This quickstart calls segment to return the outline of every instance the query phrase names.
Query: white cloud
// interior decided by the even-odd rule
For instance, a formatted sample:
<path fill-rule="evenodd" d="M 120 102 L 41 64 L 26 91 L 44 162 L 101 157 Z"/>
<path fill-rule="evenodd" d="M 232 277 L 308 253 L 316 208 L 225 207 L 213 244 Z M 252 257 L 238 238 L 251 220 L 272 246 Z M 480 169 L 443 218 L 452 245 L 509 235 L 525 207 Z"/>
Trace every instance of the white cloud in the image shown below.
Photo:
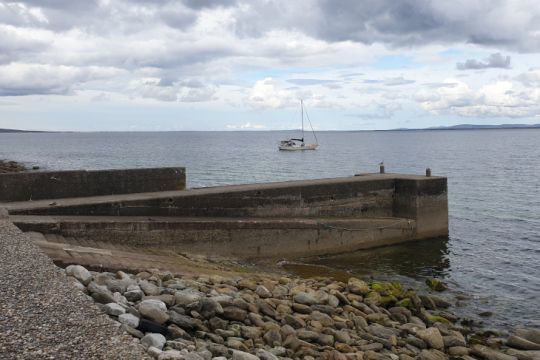
<path fill-rule="evenodd" d="M 249 130 L 247 129 L 255 130 L 259 130 L 264 129 L 267 127 L 265 125 L 259 124 L 253 124 L 250 122 L 246 122 L 246 123 L 238 125 L 231 124 L 227 124 L 226 127 L 227 129 L 236 130 Z"/>

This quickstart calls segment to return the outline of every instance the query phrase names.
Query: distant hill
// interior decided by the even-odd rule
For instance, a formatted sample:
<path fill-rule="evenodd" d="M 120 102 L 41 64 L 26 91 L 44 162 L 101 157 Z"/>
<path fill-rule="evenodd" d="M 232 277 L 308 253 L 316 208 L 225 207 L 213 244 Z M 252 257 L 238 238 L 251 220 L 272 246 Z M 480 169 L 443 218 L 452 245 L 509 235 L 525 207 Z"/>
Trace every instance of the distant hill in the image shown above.
<path fill-rule="evenodd" d="M 0 133 L 29 133 L 44 132 L 42 131 L 36 131 L 28 130 L 10 129 L 4 129 L 0 128 Z"/>
<path fill-rule="evenodd" d="M 460 130 L 483 129 L 519 129 L 536 128 L 540 128 L 540 124 L 512 124 L 490 125 L 486 125 L 464 124 L 460 124 L 458 125 L 451 126 L 431 127 L 426 129 L 431 130 Z"/>

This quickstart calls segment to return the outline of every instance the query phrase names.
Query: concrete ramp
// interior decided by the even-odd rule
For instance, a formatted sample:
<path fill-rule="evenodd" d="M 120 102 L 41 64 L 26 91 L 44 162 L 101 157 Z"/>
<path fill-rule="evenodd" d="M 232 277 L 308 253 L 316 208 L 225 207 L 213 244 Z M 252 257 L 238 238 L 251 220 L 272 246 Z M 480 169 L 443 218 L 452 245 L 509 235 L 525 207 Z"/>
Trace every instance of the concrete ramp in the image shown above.
<path fill-rule="evenodd" d="M 398 218 L 343 219 L 329 218 L 219 218 L 143 217 L 71 216 L 31 216 L 15 215 L 10 218 L 23 231 L 46 234 L 41 238 L 37 235 L 33 235 L 42 247 L 46 248 L 52 243 L 72 244 L 72 248 L 62 248 L 69 254 L 58 253 L 58 259 L 73 256 L 70 252 L 91 254 L 96 257 L 112 255 L 104 251 L 96 251 L 90 249 L 105 249 L 134 251 L 151 253 L 155 249 L 170 251 L 177 253 L 196 253 L 211 257 L 248 258 L 271 258 L 285 255 L 295 257 L 350 251 L 377 246 L 389 245 L 415 239 L 416 222 L 412 219 Z"/>

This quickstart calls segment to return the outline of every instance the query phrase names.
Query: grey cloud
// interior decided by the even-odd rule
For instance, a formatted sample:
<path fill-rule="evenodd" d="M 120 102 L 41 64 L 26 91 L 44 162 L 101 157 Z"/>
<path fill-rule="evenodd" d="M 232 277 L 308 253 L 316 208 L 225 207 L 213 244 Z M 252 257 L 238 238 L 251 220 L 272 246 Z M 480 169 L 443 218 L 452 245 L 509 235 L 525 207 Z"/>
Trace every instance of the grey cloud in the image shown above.
<path fill-rule="evenodd" d="M 188 6 L 195 9 L 208 8 L 221 6 L 225 7 L 234 5 L 238 2 L 235 0 L 184 0 L 184 3 Z"/>
<path fill-rule="evenodd" d="M 499 68 L 510 69 L 511 56 L 504 56 L 499 53 L 494 53 L 487 58 L 481 61 L 474 59 L 468 59 L 463 63 L 457 63 L 455 67 L 459 70 L 474 70 L 492 68 Z"/>
<path fill-rule="evenodd" d="M 415 83 L 415 80 L 404 79 L 402 76 L 400 77 L 391 78 L 384 80 L 383 84 L 386 86 L 395 86 L 406 85 L 410 84 Z"/>
<path fill-rule="evenodd" d="M 456 86 L 458 84 L 456 83 L 425 83 L 421 85 L 431 88 L 452 88 Z"/>
<path fill-rule="evenodd" d="M 319 79 L 305 79 L 299 78 L 297 79 L 290 79 L 286 81 L 288 82 L 297 85 L 303 86 L 318 85 L 324 85 L 333 84 L 337 82 L 337 80 Z"/>

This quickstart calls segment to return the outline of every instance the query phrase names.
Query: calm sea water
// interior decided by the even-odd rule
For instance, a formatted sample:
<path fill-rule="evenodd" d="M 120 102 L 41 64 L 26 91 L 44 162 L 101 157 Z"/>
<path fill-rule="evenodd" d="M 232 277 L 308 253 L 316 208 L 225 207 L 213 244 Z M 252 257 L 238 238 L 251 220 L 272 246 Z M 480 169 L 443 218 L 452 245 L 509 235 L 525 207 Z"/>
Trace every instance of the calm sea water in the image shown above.
<path fill-rule="evenodd" d="M 328 266 L 329 271 L 346 271 L 361 275 L 400 279 L 420 286 L 425 276 L 443 277 L 453 288 L 447 296 L 460 292 L 470 294 L 473 298 L 455 311 L 472 316 L 484 310 L 494 311 L 494 316 L 485 320 L 490 325 L 504 325 L 523 324 L 540 327 L 540 130 L 473 130 L 466 131 L 354 132 L 323 132 L 318 135 L 321 146 L 318 151 L 302 152 L 277 152 L 277 142 L 292 134 L 285 132 L 181 132 L 159 133 L 76 133 L 0 134 L 0 158 L 16 160 L 45 169 L 93 169 L 170 166 L 186 166 L 189 187 L 345 176 L 361 172 L 377 172 L 379 161 L 384 161 L 387 171 L 423 174 L 426 167 L 432 168 L 434 175 L 447 175 L 449 190 L 450 234 L 449 239 L 440 239 L 312 260 L 311 263 Z"/>

